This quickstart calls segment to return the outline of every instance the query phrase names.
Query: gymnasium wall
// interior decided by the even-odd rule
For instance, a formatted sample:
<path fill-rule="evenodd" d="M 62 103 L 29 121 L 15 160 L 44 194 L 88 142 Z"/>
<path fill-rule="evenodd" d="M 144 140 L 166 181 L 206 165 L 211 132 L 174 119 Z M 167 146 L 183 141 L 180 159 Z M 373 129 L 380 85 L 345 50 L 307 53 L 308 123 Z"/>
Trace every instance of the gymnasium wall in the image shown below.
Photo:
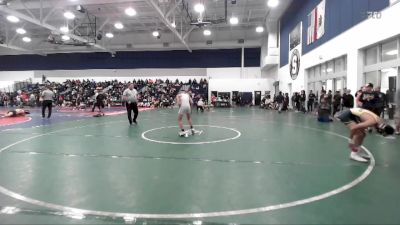
<path fill-rule="evenodd" d="M 326 0 L 325 13 L 325 33 L 322 37 L 311 44 L 307 46 L 307 16 L 322 0 L 295 0 L 287 10 L 281 19 L 280 36 L 280 67 L 286 66 L 288 62 L 289 34 L 301 20 L 303 24 L 302 29 L 302 54 L 305 54 L 317 48 L 354 26 L 367 19 L 367 11 L 380 11 L 388 6 L 389 6 L 389 0 Z"/>
<path fill-rule="evenodd" d="M 367 47 L 400 35 L 400 26 L 396 25 L 396 21 L 399 21 L 400 9 L 400 2 L 383 10 L 381 19 L 369 19 L 364 21 L 335 37 L 309 52 L 305 54 L 301 57 L 301 64 L 298 78 L 295 81 L 290 78 L 288 65 L 281 67 L 278 72 L 278 77 L 277 79 L 280 83 L 280 89 L 285 92 L 290 92 L 289 85 L 292 85 L 292 92 L 299 91 L 303 89 L 307 89 L 307 77 L 305 73 L 306 69 L 346 54 L 347 58 L 347 88 L 351 89 L 353 94 L 362 85 L 363 79 L 363 67 L 364 61 L 363 50 Z"/>
<path fill-rule="evenodd" d="M 34 75 L 34 72 L 32 71 L 9 71 L 5 72 L 0 71 L 0 91 L 6 90 L 7 91 L 13 91 L 13 87 L 14 81 L 22 81 L 26 80 L 33 79 Z"/>

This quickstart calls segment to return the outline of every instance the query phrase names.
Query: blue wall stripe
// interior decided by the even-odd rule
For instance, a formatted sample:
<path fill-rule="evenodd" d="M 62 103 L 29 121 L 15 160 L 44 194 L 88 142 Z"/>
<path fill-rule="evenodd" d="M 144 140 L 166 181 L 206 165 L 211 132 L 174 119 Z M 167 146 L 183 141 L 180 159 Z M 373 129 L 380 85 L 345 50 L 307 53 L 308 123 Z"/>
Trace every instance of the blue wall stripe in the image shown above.
<path fill-rule="evenodd" d="M 135 52 L 118 52 L 114 58 L 108 53 L 81 53 L 59 54 L 52 54 L 47 56 L 31 55 L 0 56 L 0 71 L 13 71 L 36 70 L 72 70 L 95 69 L 124 69 L 147 68 L 205 68 L 228 67 L 241 67 L 241 49 L 222 49 L 218 50 L 194 50 L 191 54 L 187 51 L 157 51 Z M 250 67 L 260 67 L 260 48 L 245 48 L 245 66 Z"/>

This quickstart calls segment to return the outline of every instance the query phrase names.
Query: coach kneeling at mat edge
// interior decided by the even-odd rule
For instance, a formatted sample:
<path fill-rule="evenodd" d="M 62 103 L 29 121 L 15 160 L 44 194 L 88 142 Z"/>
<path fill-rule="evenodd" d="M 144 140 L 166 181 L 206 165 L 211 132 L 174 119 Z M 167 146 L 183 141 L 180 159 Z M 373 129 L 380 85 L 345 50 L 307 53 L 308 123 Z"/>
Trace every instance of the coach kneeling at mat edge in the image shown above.
<path fill-rule="evenodd" d="M 126 103 L 126 107 L 128 115 L 128 119 L 131 126 L 132 124 L 132 122 L 136 124 L 137 124 L 137 121 L 136 120 L 138 116 L 137 96 L 137 90 L 135 89 L 133 84 L 129 84 L 128 88 L 123 92 L 123 99 Z M 131 113 L 132 109 L 134 113 L 134 117 L 132 121 Z"/>

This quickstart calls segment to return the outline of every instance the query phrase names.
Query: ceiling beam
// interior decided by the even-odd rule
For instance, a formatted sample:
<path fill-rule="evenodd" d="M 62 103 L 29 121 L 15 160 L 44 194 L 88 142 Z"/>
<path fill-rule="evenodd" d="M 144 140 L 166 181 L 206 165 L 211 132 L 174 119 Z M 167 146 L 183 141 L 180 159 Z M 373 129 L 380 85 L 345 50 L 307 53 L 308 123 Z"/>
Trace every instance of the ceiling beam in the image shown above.
<path fill-rule="evenodd" d="M 186 40 L 190 34 L 190 33 L 197 27 L 193 26 L 184 34 L 183 39 L 185 39 Z"/>
<path fill-rule="evenodd" d="M 13 15 L 21 19 L 52 31 L 55 33 L 60 34 L 62 33 L 55 27 L 51 25 L 46 23 L 42 23 L 38 20 L 34 18 L 28 16 L 17 11 L 11 9 L 5 6 L 0 6 L 0 12 L 4 12 L 4 13 Z M 79 36 L 72 34 L 68 34 L 71 38 L 81 42 L 85 43 L 89 42 L 87 40 Z M 96 44 L 92 45 L 96 48 L 112 53 L 110 52 L 113 52 L 104 47 L 98 44 Z"/>
<path fill-rule="evenodd" d="M 156 11 L 159 17 L 164 24 L 164 25 L 168 27 L 171 31 L 180 41 L 187 49 L 190 52 L 192 52 L 191 48 L 189 46 L 182 36 L 181 35 L 171 24 L 165 16 L 162 11 L 158 6 L 153 0 L 146 0 L 149 5 Z"/>
<path fill-rule="evenodd" d="M 182 1 L 183 0 L 178 0 L 168 11 L 165 15 L 165 17 L 169 17 L 170 14 L 175 11 L 175 10 L 179 5 Z"/>

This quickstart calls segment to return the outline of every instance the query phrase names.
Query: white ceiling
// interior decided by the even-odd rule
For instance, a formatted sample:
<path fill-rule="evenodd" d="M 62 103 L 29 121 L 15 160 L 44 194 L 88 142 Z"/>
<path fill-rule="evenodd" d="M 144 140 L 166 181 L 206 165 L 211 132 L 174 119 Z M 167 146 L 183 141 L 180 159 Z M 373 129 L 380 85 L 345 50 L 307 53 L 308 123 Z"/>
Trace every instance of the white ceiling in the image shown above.
<path fill-rule="evenodd" d="M 261 46 L 261 38 L 266 35 L 267 31 L 261 34 L 255 32 L 255 28 L 261 25 L 265 26 L 265 20 L 277 20 L 288 6 L 292 0 L 281 0 L 277 8 L 271 9 L 267 7 L 267 0 L 236 0 L 236 4 L 232 4 L 231 0 L 227 0 L 227 10 L 228 22 L 224 22 L 225 16 L 225 0 L 74 0 L 9 0 L 9 5 L 0 7 L 0 40 L 3 36 L 3 42 L 0 46 L 0 55 L 11 54 L 22 54 L 31 53 L 42 54 L 63 52 L 118 51 L 186 49 L 225 48 L 240 47 L 238 40 L 243 38 L 245 47 Z M 87 14 L 76 11 L 76 5 L 82 5 L 92 17 L 96 17 L 96 30 L 103 33 L 103 38 L 92 46 L 78 46 L 48 43 L 48 37 L 54 29 L 57 37 L 61 33 L 57 30 L 62 26 L 68 24 L 71 30 L 77 24 L 87 22 Z M 196 20 L 199 14 L 193 11 L 194 3 L 202 2 L 206 8 L 204 20 L 220 21 L 218 23 L 205 27 L 213 32 L 207 37 L 203 35 L 203 28 L 190 25 L 190 20 Z M 62 14 L 66 11 L 72 11 L 76 16 L 75 21 L 67 21 Z M 128 7 L 132 7 L 137 11 L 137 15 L 132 17 L 127 16 L 123 11 Z M 22 20 L 18 23 L 11 23 L 5 18 L 11 14 L 15 15 Z M 232 15 L 239 18 L 239 24 L 235 26 L 229 25 L 229 19 Z M 75 32 L 76 36 L 70 35 L 81 43 L 88 39 Z M 120 30 L 115 29 L 113 25 L 118 21 L 124 23 L 124 29 Z M 21 26 L 28 32 L 24 35 L 19 35 L 14 31 Z M 151 33 L 155 30 L 160 31 L 161 35 L 160 39 L 154 38 Z M 22 36 L 29 36 L 33 41 L 25 44 L 22 40 Z M 166 26 L 166 20 L 171 22 L 175 19 L 177 27 Z M 104 35 L 107 31 L 114 33 L 114 38 L 108 39 Z M 211 46 L 206 44 L 206 40 L 212 40 Z M 188 13 L 185 9 L 184 5 L 188 7 Z"/>

